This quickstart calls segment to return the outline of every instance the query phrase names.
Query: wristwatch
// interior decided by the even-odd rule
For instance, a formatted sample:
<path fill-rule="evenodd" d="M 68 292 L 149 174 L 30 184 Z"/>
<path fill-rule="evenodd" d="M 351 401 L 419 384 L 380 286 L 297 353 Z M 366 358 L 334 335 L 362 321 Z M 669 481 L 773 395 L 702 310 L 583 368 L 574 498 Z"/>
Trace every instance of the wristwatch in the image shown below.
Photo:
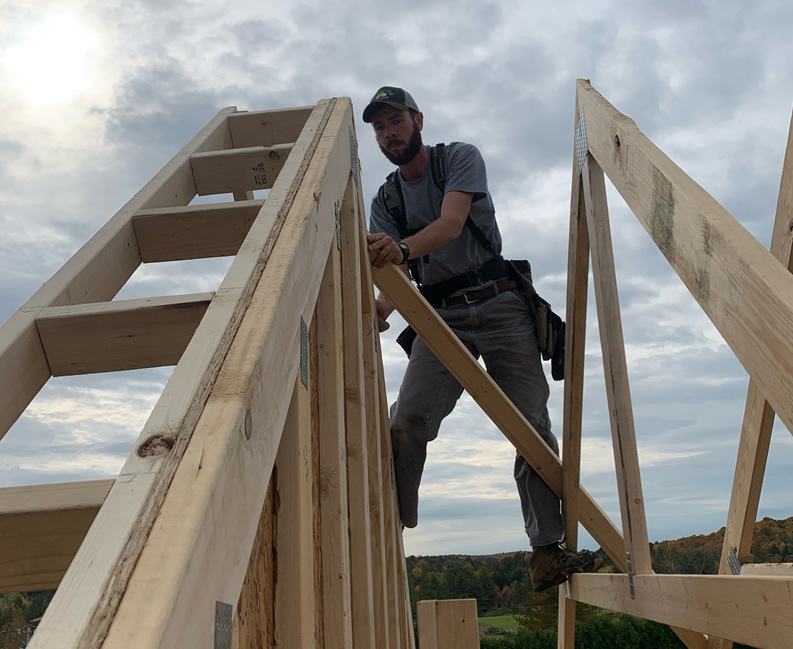
<path fill-rule="evenodd" d="M 408 261 L 410 254 L 410 250 L 407 244 L 403 242 L 399 242 L 397 245 L 402 252 L 403 256 L 402 260 L 401 260 L 400 264 L 404 264 Z"/>

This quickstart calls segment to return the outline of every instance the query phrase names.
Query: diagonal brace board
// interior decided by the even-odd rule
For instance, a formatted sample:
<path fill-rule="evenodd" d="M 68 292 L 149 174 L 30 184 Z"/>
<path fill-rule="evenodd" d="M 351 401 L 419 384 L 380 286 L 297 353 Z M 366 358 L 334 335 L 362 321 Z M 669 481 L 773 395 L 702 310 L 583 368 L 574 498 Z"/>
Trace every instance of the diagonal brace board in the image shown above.
<path fill-rule="evenodd" d="M 390 264 L 381 269 L 373 268 L 373 279 L 379 288 L 441 361 L 551 488 L 560 496 L 563 491 L 561 461 L 454 334 L 398 268 Z M 626 569 L 623 538 L 619 531 L 588 493 L 582 487 L 580 503 L 580 521 L 622 570 Z"/>

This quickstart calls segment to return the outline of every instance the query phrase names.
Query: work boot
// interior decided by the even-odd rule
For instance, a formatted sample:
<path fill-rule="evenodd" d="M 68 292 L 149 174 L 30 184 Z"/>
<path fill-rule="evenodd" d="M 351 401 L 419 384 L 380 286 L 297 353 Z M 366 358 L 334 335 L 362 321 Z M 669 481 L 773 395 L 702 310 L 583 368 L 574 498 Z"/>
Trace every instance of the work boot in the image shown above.
<path fill-rule="evenodd" d="M 595 553 L 590 551 L 572 552 L 559 543 L 535 547 L 529 559 L 529 570 L 535 592 L 540 592 L 567 581 L 569 575 L 584 572 L 594 572 L 603 564 L 603 560 Z"/>

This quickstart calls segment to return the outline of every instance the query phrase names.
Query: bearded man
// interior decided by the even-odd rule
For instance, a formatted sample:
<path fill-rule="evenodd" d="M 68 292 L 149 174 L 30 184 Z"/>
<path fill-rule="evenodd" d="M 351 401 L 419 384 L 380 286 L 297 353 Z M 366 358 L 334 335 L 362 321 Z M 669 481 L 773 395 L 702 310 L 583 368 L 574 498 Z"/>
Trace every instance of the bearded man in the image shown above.
<path fill-rule="evenodd" d="M 557 455 L 558 443 L 552 432 L 547 407 L 549 389 L 541 364 L 540 353 L 531 314 L 501 254 L 502 242 L 488 185 L 484 160 L 475 146 L 457 141 L 443 147 L 442 155 L 422 143 L 423 115 L 412 96 L 400 87 L 380 87 L 363 112 L 363 121 L 371 124 L 381 151 L 398 169 L 379 190 L 372 201 L 368 241 L 375 268 L 393 262 L 408 275 L 408 265 L 420 281 L 422 293 L 473 355 L 483 358 L 490 375 Z M 410 529 L 418 524 L 418 494 L 428 443 L 436 438 L 443 418 L 450 414 L 462 392 L 462 387 L 419 337 L 408 344 L 409 359 L 397 400 L 391 408 L 391 430 L 401 522 Z M 559 498 L 518 452 L 514 466 L 514 476 L 520 498 L 525 529 L 533 549 L 529 564 L 535 590 L 544 590 L 567 580 L 569 574 L 598 569 L 603 560 L 592 552 L 570 552 L 560 544 L 564 531 Z M 395 308 L 381 293 L 377 300 L 377 315 L 386 320 Z M 435 166 L 440 158 L 445 174 L 441 188 L 430 164 L 431 155 Z"/>

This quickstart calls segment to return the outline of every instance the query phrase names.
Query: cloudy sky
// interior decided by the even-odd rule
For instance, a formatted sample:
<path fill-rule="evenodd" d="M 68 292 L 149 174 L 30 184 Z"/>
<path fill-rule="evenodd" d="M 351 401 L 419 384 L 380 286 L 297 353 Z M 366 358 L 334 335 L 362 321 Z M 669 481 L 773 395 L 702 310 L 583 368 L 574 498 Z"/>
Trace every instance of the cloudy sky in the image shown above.
<path fill-rule="evenodd" d="M 792 4 L 781 1 L 692 0 L 584 2 L 490 1 L 377 3 L 352 0 L 264 2 L 173 2 L 169 0 L 0 0 L 0 323 L 4 321 L 224 105 L 256 110 L 312 104 L 328 96 L 351 96 L 355 108 L 365 191 L 371 197 L 389 169 L 360 113 L 373 92 L 383 83 L 408 87 L 425 114 L 425 142 L 464 140 L 476 144 L 484 154 L 507 257 L 531 259 L 539 292 L 564 311 L 575 79 L 585 77 L 767 246 L 769 242 L 793 97 Z M 716 531 L 726 519 L 747 384 L 746 374 L 617 193 L 610 192 L 610 210 L 650 538 L 656 540 Z M 0 486 L 110 477 L 117 474 L 171 370 L 165 369 L 52 380 L 0 444 Z M 422 492 L 419 527 L 404 534 L 409 554 L 487 553 L 527 547 L 511 472 L 514 449 L 466 396 L 433 442 Z M 591 297 L 587 348 L 582 481 L 616 523 L 620 521 L 594 301 Z M 199 292 L 218 288 L 230 259 L 143 266 L 118 297 L 122 298 Z M 777 425 L 759 515 L 783 518 L 793 513 L 788 471 L 793 461 L 793 437 Z M 396 322 L 383 345 L 390 399 L 395 397 L 406 359 L 391 340 L 400 328 Z M 553 383 L 550 409 L 556 432 L 561 437 L 562 384 Z M 587 535 L 581 544 L 597 547 Z"/>

